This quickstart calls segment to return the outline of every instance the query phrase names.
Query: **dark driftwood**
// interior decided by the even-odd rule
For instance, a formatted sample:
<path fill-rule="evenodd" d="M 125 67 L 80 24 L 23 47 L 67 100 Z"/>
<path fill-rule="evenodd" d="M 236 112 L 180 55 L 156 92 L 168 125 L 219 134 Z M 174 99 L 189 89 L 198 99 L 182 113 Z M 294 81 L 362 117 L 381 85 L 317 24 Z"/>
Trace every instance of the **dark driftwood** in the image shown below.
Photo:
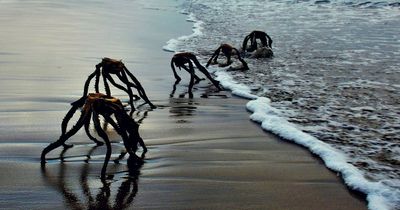
<path fill-rule="evenodd" d="M 258 41 L 259 39 L 261 43 L 261 47 L 267 47 L 272 49 L 272 38 L 266 33 L 262 31 L 253 31 L 245 37 L 243 42 L 242 47 L 243 52 L 252 52 L 258 49 L 257 39 Z M 250 45 L 251 46 L 247 47 L 247 44 L 250 40 Z"/>
<path fill-rule="evenodd" d="M 147 149 L 138 131 L 139 125 L 126 113 L 120 100 L 116 98 L 100 93 L 90 93 L 90 94 L 72 103 L 72 107 L 68 112 L 62 122 L 61 127 L 62 133 L 58 140 L 50 144 L 42 151 L 41 160 L 42 164 L 44 164 L 46 154 L 55 149 L 61 146 L 65 148 L 69 148 L 73 146 L 65 143 L 66 141 L 80 130 L 84 125 L 87 136 L 98 145 L 102 145 L 105 143 L 107 147 L 107 151 L 101 174 L 103 180 L 105 177 L 107 165 L 111 156 L 111 144 L 107 135 L 101 126 L 99 116 L 101 115 L 107 123 L 111 124 L 118 133 L 122 137 L 126 151 L 130 154 L 131 157 L 141 161 L 147 151 Z M 81 114 L 76 124 L 71 129 L 67 131 L 67 126 L 70 120 L 79 108 L 82 108 Z M 94 127 L 98 134 L 104 141 L 104 143 L 98 140 L 91 135 L 89 131 L 89 127 L 91 120 L 94 124 Z M 141 158 L 137 157 L 135 153 L 137 149 L 139 143 L 143 149 L 143 153 Z M 121 158 L 127 153 L 125 152 L 118 158 Z M 113 115 L 116 120 L 115 122 L 112 117 Z"/>
<path fill-rule="evenodd" d="M 95 89 L 96 93 L 99 93 L 99 83 L 100 77 L 103 77 L 103 81 L 105 89 L 107 96 L 111 96 L 110 88 L 108 82 L 109 82 L 118 89 L 122 90 L 128 94 L 130 99 L 130 104 L 133 112 L 135 109 L 133 105 L 133 101 L 142 98 L 146 103 L 150 105 L 151 108 L 157 108 L 148 98 L 146 94 L 144 89 L 138 80 L 125 66 L 122 61 L 117 60 L 109 58 L 103 58 L 101 62 L 96 65 L 96 69 L 93 73 L 89 75 L 85 83 L 84 87 L 83 98 L 88 94 L 88 89 L 91 81 L 95 76 Z M 116 75 L 122 83 L 124 83 L 125 87 L 115 82 L 111 75 Z M 140 96 L 134 95 L 131 88 L 135 88 Z"/>
<path fill-rule="evenodd" d="M 203 67 L 197 59 L 195 55 L 189 52 L 181 52 L 183 53 L 178 53 L 173 56 L 170 64 L 174 74 L 174 76 L 176 80 L 176 84 L 180 82 L 182 80 L 179 76 L 176 71 L 175 66 L 179 68 L 179 69 L 183 68 L 185 70 L 191 75 L 189 87 L 189 95 L 192 96 L 192 90 L 195 80 L 198 82 L 201 80 L 195 73 L 194 66 L 195 65 L 198 69 L 201 72 L 209 79 L 218 90 L 222 90 L 222 89 L 219 84 L 219 82 L 213 79 L 210 74 L 205 67 Z"/>
<path fill-rule="evenodd" d="M 239 51 L 235 48 L 228 44 L 221 44 L 220 47 L 217 48 L 212 56 L 208 61 L 206 67 L 207 67 L 212 63 L 217 63 L 217 60 L 220 53 L 222 53 L 227 59 L 226 64 L 220 65 L 223 67 L 230 65 L 232 63 L 231 59 L 232 55 L 236 55 L 235 54 L 238 56 L 238 60 L 242 63 L 243 67 L 242 70 L 247 70 L 249 69 L 247 64 L 242 58 Z"/>

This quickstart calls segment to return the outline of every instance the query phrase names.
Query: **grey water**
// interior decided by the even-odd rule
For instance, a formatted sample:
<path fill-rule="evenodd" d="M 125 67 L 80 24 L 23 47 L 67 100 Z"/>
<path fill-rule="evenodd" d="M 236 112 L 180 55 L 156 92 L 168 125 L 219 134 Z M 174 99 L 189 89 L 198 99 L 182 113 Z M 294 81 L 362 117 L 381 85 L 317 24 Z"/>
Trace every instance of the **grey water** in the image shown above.
<path fill-rule="evenodd" d="M 383 183 L 393 190 L 400 191 L 400 1 L 394 1 L 322 0 L 312 1 L 259 0 L 241 1 L 237 0 L 188 0 L 182 7 L 185 12 L 194 14 L 195 18 L 202 22 L 201 35 L 186 39 L 178 45 L 178 49 L 197 52 L 204 63 L 221 43 L 229 43 L 240 49 L 244 37 L 253 30 L 261 30 L 267 32 L 273 40 L 274 57 L 270 59 L 246 59 L 250 67 L 249 71 L 229 71 L 235 81 L 249 85 L 256 95 L 271 98 L 273 107 L 283 110 L 284 116 L 302 130 L 340 150 L 349 157 L 348 161 L 362 171 L 367 179 Z M 394 200 L 395 206 L 400 206 L 400 200 Z"/>

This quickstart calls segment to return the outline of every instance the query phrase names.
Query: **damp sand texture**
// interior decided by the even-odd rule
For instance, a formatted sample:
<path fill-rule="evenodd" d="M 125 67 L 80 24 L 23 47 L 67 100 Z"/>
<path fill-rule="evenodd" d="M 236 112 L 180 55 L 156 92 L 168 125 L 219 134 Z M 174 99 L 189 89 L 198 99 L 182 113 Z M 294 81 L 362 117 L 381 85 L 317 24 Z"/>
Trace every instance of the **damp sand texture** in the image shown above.
<path fill-rule="evenodd" d="M 161 50 L 169 39 L 185 34 L 191 34 L 192 23 L 185 21 L 185 16 L 179 13 L 179 2 L 155 0 L 96 2 L 60 1 L 19 2 L 10 0 L 0 2 L 0 22 L 2 30 L 0 37 L 0 105 L 0 209 L 79 209 L 95 208 L 158 209 L 366 209 L 364 198 L 348 190 L 337 175 L 325 168 L 321 161 L 299 146 L 287 143 L 276 137 L 261 130 L 257 124 L 251 122 L 245 110 L 246 100 L 234 97 L 228 91 L 216 92 L 206 80 L 195 86 L 193 99 L 178 97 L 187 90 L 187 77 L 177 86 L 176 95 L 170 98 L 174 80 L 169 64 L 172 53 Z M 134 114 L 135 119 L 141 119 L 140 133 L 149 148 L 145 162 L 139 170 L 130 170 L 125 160 L 118 164 L 110 163 L 106 172 L 115 176 L 105 184 L 99 178 L 105 152 L 105 147 L 96 147 L 81 130 L 69 142 L 76 145 L 63 154 L 65 162 L 58 161 L 61 150 L 56 150 L 47 156 L 51 159 L 42 170 L 39 159 L 41 150 L 61 135 L 60 122 L 70 107 L 69 103 L 77 99 L 82 93 L 83 83 L 103 56 L 121 59 L 142 83 L 148 96 L 159 107 L 151 112 L 145 106 Z M 122 148 L 118 134 L 110 128 L 106 131 L 113 142 L 113 157 L 117 156 Z M 115 96 L 127 101 L 127 96 L 115 89 Z M 87 154 L 92 156 L 87 162 Z"/>

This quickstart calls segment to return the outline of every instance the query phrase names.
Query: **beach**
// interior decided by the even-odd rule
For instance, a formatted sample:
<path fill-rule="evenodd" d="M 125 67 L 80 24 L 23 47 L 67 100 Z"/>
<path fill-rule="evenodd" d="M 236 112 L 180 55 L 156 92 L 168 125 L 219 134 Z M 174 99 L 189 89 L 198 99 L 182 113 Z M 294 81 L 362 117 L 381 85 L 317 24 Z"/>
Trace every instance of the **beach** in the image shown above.
<path fill-rule="evenodd" d="M 178 72 L 183 78 L 171 97 L 175 80 L 169 65 L 173 53 L 162 50 L 167 41 L 172 38 L 192 33 L 192 23 L 186 21 L 186 15 L 178 13 L 180 1 L 145 0 L 82 3 L 78 1 L 59 2 L 45 1 L 21 3 L 13 0 L 0 2 L 0 24 L 3 31 L 0 35 L 0 190 L 0 209 L 261 209 L 367 209 L 365 195 L 348 189 L 338 174 L 327 169 L 321 160 L 302 147 L 285 141 L 261 129 L 260 125 L 251 121 L 245 107 L 248 100 L 233 96 L 228 90 L 217 92 L 206 79 L 195 86 L 193 100 L 187 96 L 188 76 L 183 70 Z M 140 124 L 139 131 L 149 150 L 141 167 L 133 167 L 124 160 L 117 164 L 110 162 L 106 172 L 111 176 L 105 183 L 99 179 L 106 147 L 96 147 L 81 130 L 67 142 L 76 145 L 62 154 L 64 162 L 60 161 L 60 148 L 48 155 L 49 160 L 43 169 L 40 164 L 40 154 L 43 148 L 61 135 L 60 125 L 72 102 L 81 96 L 86 78 L 104 56 L 122 60 L 126 66 L 140 80 L 150 99 L 158 108 L 152 110 L 144 104 L 133 116 Z M 108 125 L 107 133 L 113 143 L 113 158 L 117 157 L 123 146 L 119 135 Z M 114 95 L 126 102 L 128 98 L 124 93 L 113 89 Z"/>

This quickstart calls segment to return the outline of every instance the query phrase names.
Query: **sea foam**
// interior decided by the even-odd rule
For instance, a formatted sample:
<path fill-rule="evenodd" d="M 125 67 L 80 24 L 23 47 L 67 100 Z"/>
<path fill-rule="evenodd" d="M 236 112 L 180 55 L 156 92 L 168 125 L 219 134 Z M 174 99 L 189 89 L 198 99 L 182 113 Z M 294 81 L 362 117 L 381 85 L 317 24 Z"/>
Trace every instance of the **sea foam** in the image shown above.
<path fill-rule="evenodd" d="M 271 99 L 264 97 L 260 97 L 251 93 L 251 88 L 248 86 L 235 81 L 231 75 L 223 69 L 210 67 L 209 71 L 215 74 L 216 78 L 225 89 L 229 89 L 234 95 L 251 100 L 246 105 L 247 110 L 251 111 L 250 119 L 260 124 L 263 129 L 275 134 L 285 140 L 293 142 L 302 146 L 308 149 L 314 154 L 320 157 L 328 168 L 336 172 L 342 177 L 344 181 L 350 188 L 366 194 L 368 203 L 368 208 L 375 210 L 388 210 L 398 208 L 394 205 L 399 202 L 400 191 L 389 187 L 381 181 L 371 181 L 365 178 L 364 173 L 348 162 L 349 158 L 346 154 L 328 144 L 323 142 L 298 128 L 281 115 L 282 111 L 271 106 Z M 186 20 L 194 23 L 192 34 L 169 40 L 163 50 L 176 52 L 179 44 L 194 37 L 203 35 L 202 31 L 202 26 L 203 22 L 196 19 L 191 12 Z"/>
<path fill-rule="evenodd" d="M 177 52 L 179 43 L 190 39 L 194 37 L 203 35 L 202 30 L 203 26 L 202 28 L 203 23 L 202 21 L 198 21 L 195 17 L 193 13 L 190 13 L 187 18 L 186 21 L 191 22 L 193 22 L 193 26 L 192 29 L 193 33 L 189 35 L 187 35 L 181 36 L 176 39 L 170 39 L 164 47 L 163 45 L 163 50 L 169 52 Z"/>
<path fill-rule="evenodd" d="M 231 90 L 233 94 L 250 100 L 246 105 L 247 110 L 251 111 L 250 120 L 260 123 L 262 128 L 267 131 L 271 132 L 285 140 L 293 142 L 309 149 L 314 154 L 320 157 L 328 168 L 339 173 L 350 188 L 365 193 L 367 197 L 369 209 L 384 210 L 396 208 L 389 204 L 398 199 L 399 192 L 389 188 L 381 182 L 373 182 L 366 179 L 361 171 L 347 162 L 348 158 L 345 154 L 329 145 L 306 133 L 297 128 L 294 124 L 290 123 L 287 119 L 280 115 L 281 111 L 271 106 L 271 99 L 264 97 L 259 97 L 251 93 L 251 88 L 245 85 L 235 82 L 231 76 L 226 72 L 222 71 L 215 71 L 216 77 L 224 88 Z"/>

